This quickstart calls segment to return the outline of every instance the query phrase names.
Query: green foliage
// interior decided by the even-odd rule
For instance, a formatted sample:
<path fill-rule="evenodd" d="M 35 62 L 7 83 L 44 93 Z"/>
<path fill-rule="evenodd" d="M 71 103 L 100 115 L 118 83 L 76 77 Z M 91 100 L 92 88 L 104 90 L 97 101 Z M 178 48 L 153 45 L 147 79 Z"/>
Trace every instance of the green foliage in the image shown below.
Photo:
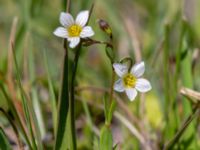
<path fill-rule="evenodd" d="M 5 134 L 5 133 L 2 128 L 1 126 L 0 128 L 0 149 L 3 150 L 12 150 L 11 146 L 7 137 Z"/>
<path fill-rule="evenodd" d="M 0 146 L 4 148 L 13 149 L 9 143 L 10 136 L 5 134 L 8 124 L 13 124 L 19 134 L 19 140 L 31 149 L 69 149 L 75 145 L 71 137 L 77 139 L 77 149 L 94 149 L 109 150 L 120 147 L 122 150 L 141 149 L 150 142 L 153 150 L 162 149 L 167 143 L 170 149 L 200 149 L 198 127 L 199 129 L 198 113 L 192 109 L 194 104 L 187 98 L 182 96 L 179 91 L 182 86 L 200 91 L 199 51 L 200 47 L 200 1 L 162 0 L 95 0 L 94 7 L 89 24 L 95 31 L 94 41 L 87 41 L 81 51 L 79 63 L 74 63 L 75 50 L 69 49 L 66 54 L 66 43 L 63 49 L 63 41 L 53 35 L 53 31 L 59 24 L 59 13 L 66 10 L 67 0 L 50 2 L 46 0 L 20 0 L 18 1 L 1 1 L 0 10 L 0 107 L 12 118 L 12 122 L 7 121 L 4 115 L 0 114 Z M 153 90 L 145 96 L 138 96 L 135 102 L 129 102 L 124 94 L 115 93 L 110 101 L 110 91 L 112 71 L 111 64 L 115 62 L 127 63 L 131 66 L 138 60 L 136 52 L 139 52 L 145 62 L 146 72 L 145 77 L 149 78 L 152 84 Z M 8 59 L 8 49 L 10 45 L 11 23 L 14 17 L 18 18 L 15 35 L 11 38 L 15 49 L 13 73 L 12 72 L 14 95 L 7 81 L 8 63 L 13 61 Z M 71 12 L 73 16 L 82 10 L 89 9 L 94 1 L 90 0 L 71 0 Z M 119 121 L 114 111 L 121 114 L 128 122 Z M 142 143 L 135 134 L 135 129 L 144 139 L 147 143 Z M 112 134 L 111 129 L 120 135 L 121 139 L 116 134 Z M 75 109 L 71 109 L 69 105 L 74 105 Z M 71 130 L 76 121 L 77 126 Z M 114 138 L 118 142 L 114 146 Z M 188 124 L 183 123 L 189 118 Z M 75 103 L 69 103 L 72 98 Z M 101 98 L 106 95 L 102 102 Z M 42 54 L 45 48 L 44 56 Z M 158 125 L 161 121 L 162 125 Z"/>
<path fill-rule="evenodd" d="M 99 143 L 100 150 L 112 150 L 113 142 L 112 132 L 110 128 L 110 127 L 105 125 L 101 130 L 100 139 L 100 145 Z"/>

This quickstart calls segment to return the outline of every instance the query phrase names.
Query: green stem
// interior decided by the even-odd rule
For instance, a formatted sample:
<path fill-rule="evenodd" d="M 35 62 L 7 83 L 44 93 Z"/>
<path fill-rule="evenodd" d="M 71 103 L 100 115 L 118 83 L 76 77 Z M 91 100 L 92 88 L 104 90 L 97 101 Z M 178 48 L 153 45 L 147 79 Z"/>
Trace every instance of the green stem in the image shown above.
<path fill-rule="evenodd" d="M 110 94 L 110 106 L 111 106 L 113 98 L 113 89 L 115 78 L 115 74 L 113 66 L 112 67 L 112 80 L 111 78 L 112 82 L 111 80 Z M 112 63 L 111 64 L 112 66 Z"/>
<path fill-rule="evenodd" d="M 76 135 L 75 120 L 75 82 L 77 70 L 79 58 L 81 50 L 81 42 L 77 48 L 76 55 L 75 53 L 74 63 L 72 69 L 71 87 L 70 95 L 71 97 L 69 104 L 70 113 L 71 125 L 72 143 L 73 145 L 72 144 L 72 149 L 75 150 L 76 150 Z"/>
<path fill-rule="evenodd" d="M 61 90 L 59 105 L 58 120 L 57 132 L 55 146 L 55 150 L 60 149 L 62 145 L 64 142 L 64 138 L 67 133 L 66 134 L 67 128 L 67 116 L 69 108 L 69 97 L 68 90 L 69 92 L 68 85 L 68 53 L 67 44 L 67 40 L 64 40 L 64 44 L 65 54 L 64 59 L 63 72 Z"/>

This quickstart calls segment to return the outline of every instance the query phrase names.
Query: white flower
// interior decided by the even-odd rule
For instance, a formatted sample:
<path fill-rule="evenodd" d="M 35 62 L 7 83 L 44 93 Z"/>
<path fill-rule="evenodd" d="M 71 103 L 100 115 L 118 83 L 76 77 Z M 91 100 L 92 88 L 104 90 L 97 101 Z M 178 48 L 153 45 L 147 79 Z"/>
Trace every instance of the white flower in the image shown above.
<path fill-rule="evenodd" d="M 80 38 L 84 38 L 93 36 L 94 34 L 94 32 L 90 26 L 86 26 L 87 20 L 88 22 L 89 15 L 89 11 L 81 11 L 77 16 L 75 20 L 75 22 L 71 14 L 67 13 L 61 12 L 60 17 L 59 19 L 61 24 L 63 27 L 58 27 L 54 32 L 55 35 L 59 37 L 66 38 L 67 38 L 70 43 L 69 47 L 70 46 L 72 48 L 76 47 L 79 43 L 80 42 Z"/>
<path fill-rule="evenodd" d="M 150 82 L 147 80 L 141 77 L 143 74 L 145 70 L 145 66 L 144 62 L 139 62 L 141 63 L 135 64 L 128 72 L 128 66 L 124 65 L 125 64 L 115 63 L 113 65 L 114 69 L 116 73 L 116 74 L 121 78 L 117 80 L 114 85 L 114 90 L 120 92 L 125 92 L 130 100 L 133 101 L 137 95 L 137 91 L 141 92 L 143 93 L 148 91 L 152 89 Z"/>

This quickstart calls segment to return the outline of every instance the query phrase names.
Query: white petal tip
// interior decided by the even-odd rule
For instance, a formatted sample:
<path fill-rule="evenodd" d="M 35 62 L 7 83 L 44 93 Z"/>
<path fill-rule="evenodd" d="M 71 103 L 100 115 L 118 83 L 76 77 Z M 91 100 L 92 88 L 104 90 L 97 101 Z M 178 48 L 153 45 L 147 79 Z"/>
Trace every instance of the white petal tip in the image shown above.
<path fill-rule="evenodd" d="M 145 64 L 143 60 L 142 62 L 136 63 L 131 69 L 131 73 L 133 74 L 137 77 L 139 77 L 143 75 L 145 71 Z"/>
<path fill-rule="evenodd" d="M 137 92 L 136 89 L 132 88 L 128 89 L 125 90 L 125 91 L 127 95 L 129 100 L 131 101 L 135 100 L 136 96 L 137 96 Z"/>
<path fill-rule="evenodd" d="M 86 10 L 79 12 L 79 13 L 76 18 L 76 21 L 75 22 L 81 26 L 83 26 L 81 27 L 85 26 L 88 20 L 89 16 L 89 11 L 87 10 Z"/>
<path fill-rule="evenodd" d="M 72 43 L 70 43 L 69 46 L 69 47 L 73 49 L 79 44 L 75 45 Z"/>
<path fill-rule="evenodd" d="M 128 71 L 128 67 L 126 65 L 119 63 L 114 63 L 113 66 L 114 69 L 116 74 L 120 77 L 121 77 L 127 73 Z"/>
<path fill-rule="evenodd" d="M 81 39 L 82 38 L 90 37 L 94 35 L 94 31 L 93 30 L 90 26 L 85 26 L 87 27 L 84 27 L 80 35 Z"/>
<path fill-rule="evenodd" d="M 68 34 L 65 28 L 61 27 L 59 27 L 55 30 L 54 30 L 53 34 L 57 36 L 58 37 L 67 38 L 68 36 Z"/>
<path fill-rule="evenodd" d="M 119 79 L 115 82 L 114 86 L 114 90 L 118 92 L 123 92 L 125 90 L 122 82 L 124 82 L 120 79 Z"/>
<path fill-rule="evenodd" d="M 128 99 L 132 102 L 136 99 Z"/>
<path fill-rule="evenodd" d="M 142 93 L 144 93 L 149 91 L 153 88 L 152 87 L 149 81 L 143 78 L 141 78 L 137 80 L 135 88 Z"/>
<path fill-rule="evenodd" d="M 71 14 L 65 12 L 61 12 L 60 14 L 60 18 L 59 19 L 61 24 L 65 27 L 67 27 L 73 24 L 74 24 L 74 20 L 72 16 L 71 15 Z"/>

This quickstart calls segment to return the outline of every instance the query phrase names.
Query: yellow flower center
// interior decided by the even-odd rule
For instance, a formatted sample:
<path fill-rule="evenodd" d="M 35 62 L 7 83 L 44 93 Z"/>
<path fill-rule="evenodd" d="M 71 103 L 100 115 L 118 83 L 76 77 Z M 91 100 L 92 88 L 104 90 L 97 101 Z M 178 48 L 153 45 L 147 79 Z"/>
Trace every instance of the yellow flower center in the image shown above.
<path fill-rule="evenodd" d="M 73 25 L 68 28 L 68 32 L 70 37 L 75 37 L 80 36 L 81 30 L 82 32 L 82 27 L 78 25 L 75 24 Z"/>
<path fill-rule="evenodd" d="M 123 83 L 125 87 L 129 88 L 134 87 L 137 79 L 136 78 L 136 77 L 129 73 L 127 74 L 123 77 Z"/>

